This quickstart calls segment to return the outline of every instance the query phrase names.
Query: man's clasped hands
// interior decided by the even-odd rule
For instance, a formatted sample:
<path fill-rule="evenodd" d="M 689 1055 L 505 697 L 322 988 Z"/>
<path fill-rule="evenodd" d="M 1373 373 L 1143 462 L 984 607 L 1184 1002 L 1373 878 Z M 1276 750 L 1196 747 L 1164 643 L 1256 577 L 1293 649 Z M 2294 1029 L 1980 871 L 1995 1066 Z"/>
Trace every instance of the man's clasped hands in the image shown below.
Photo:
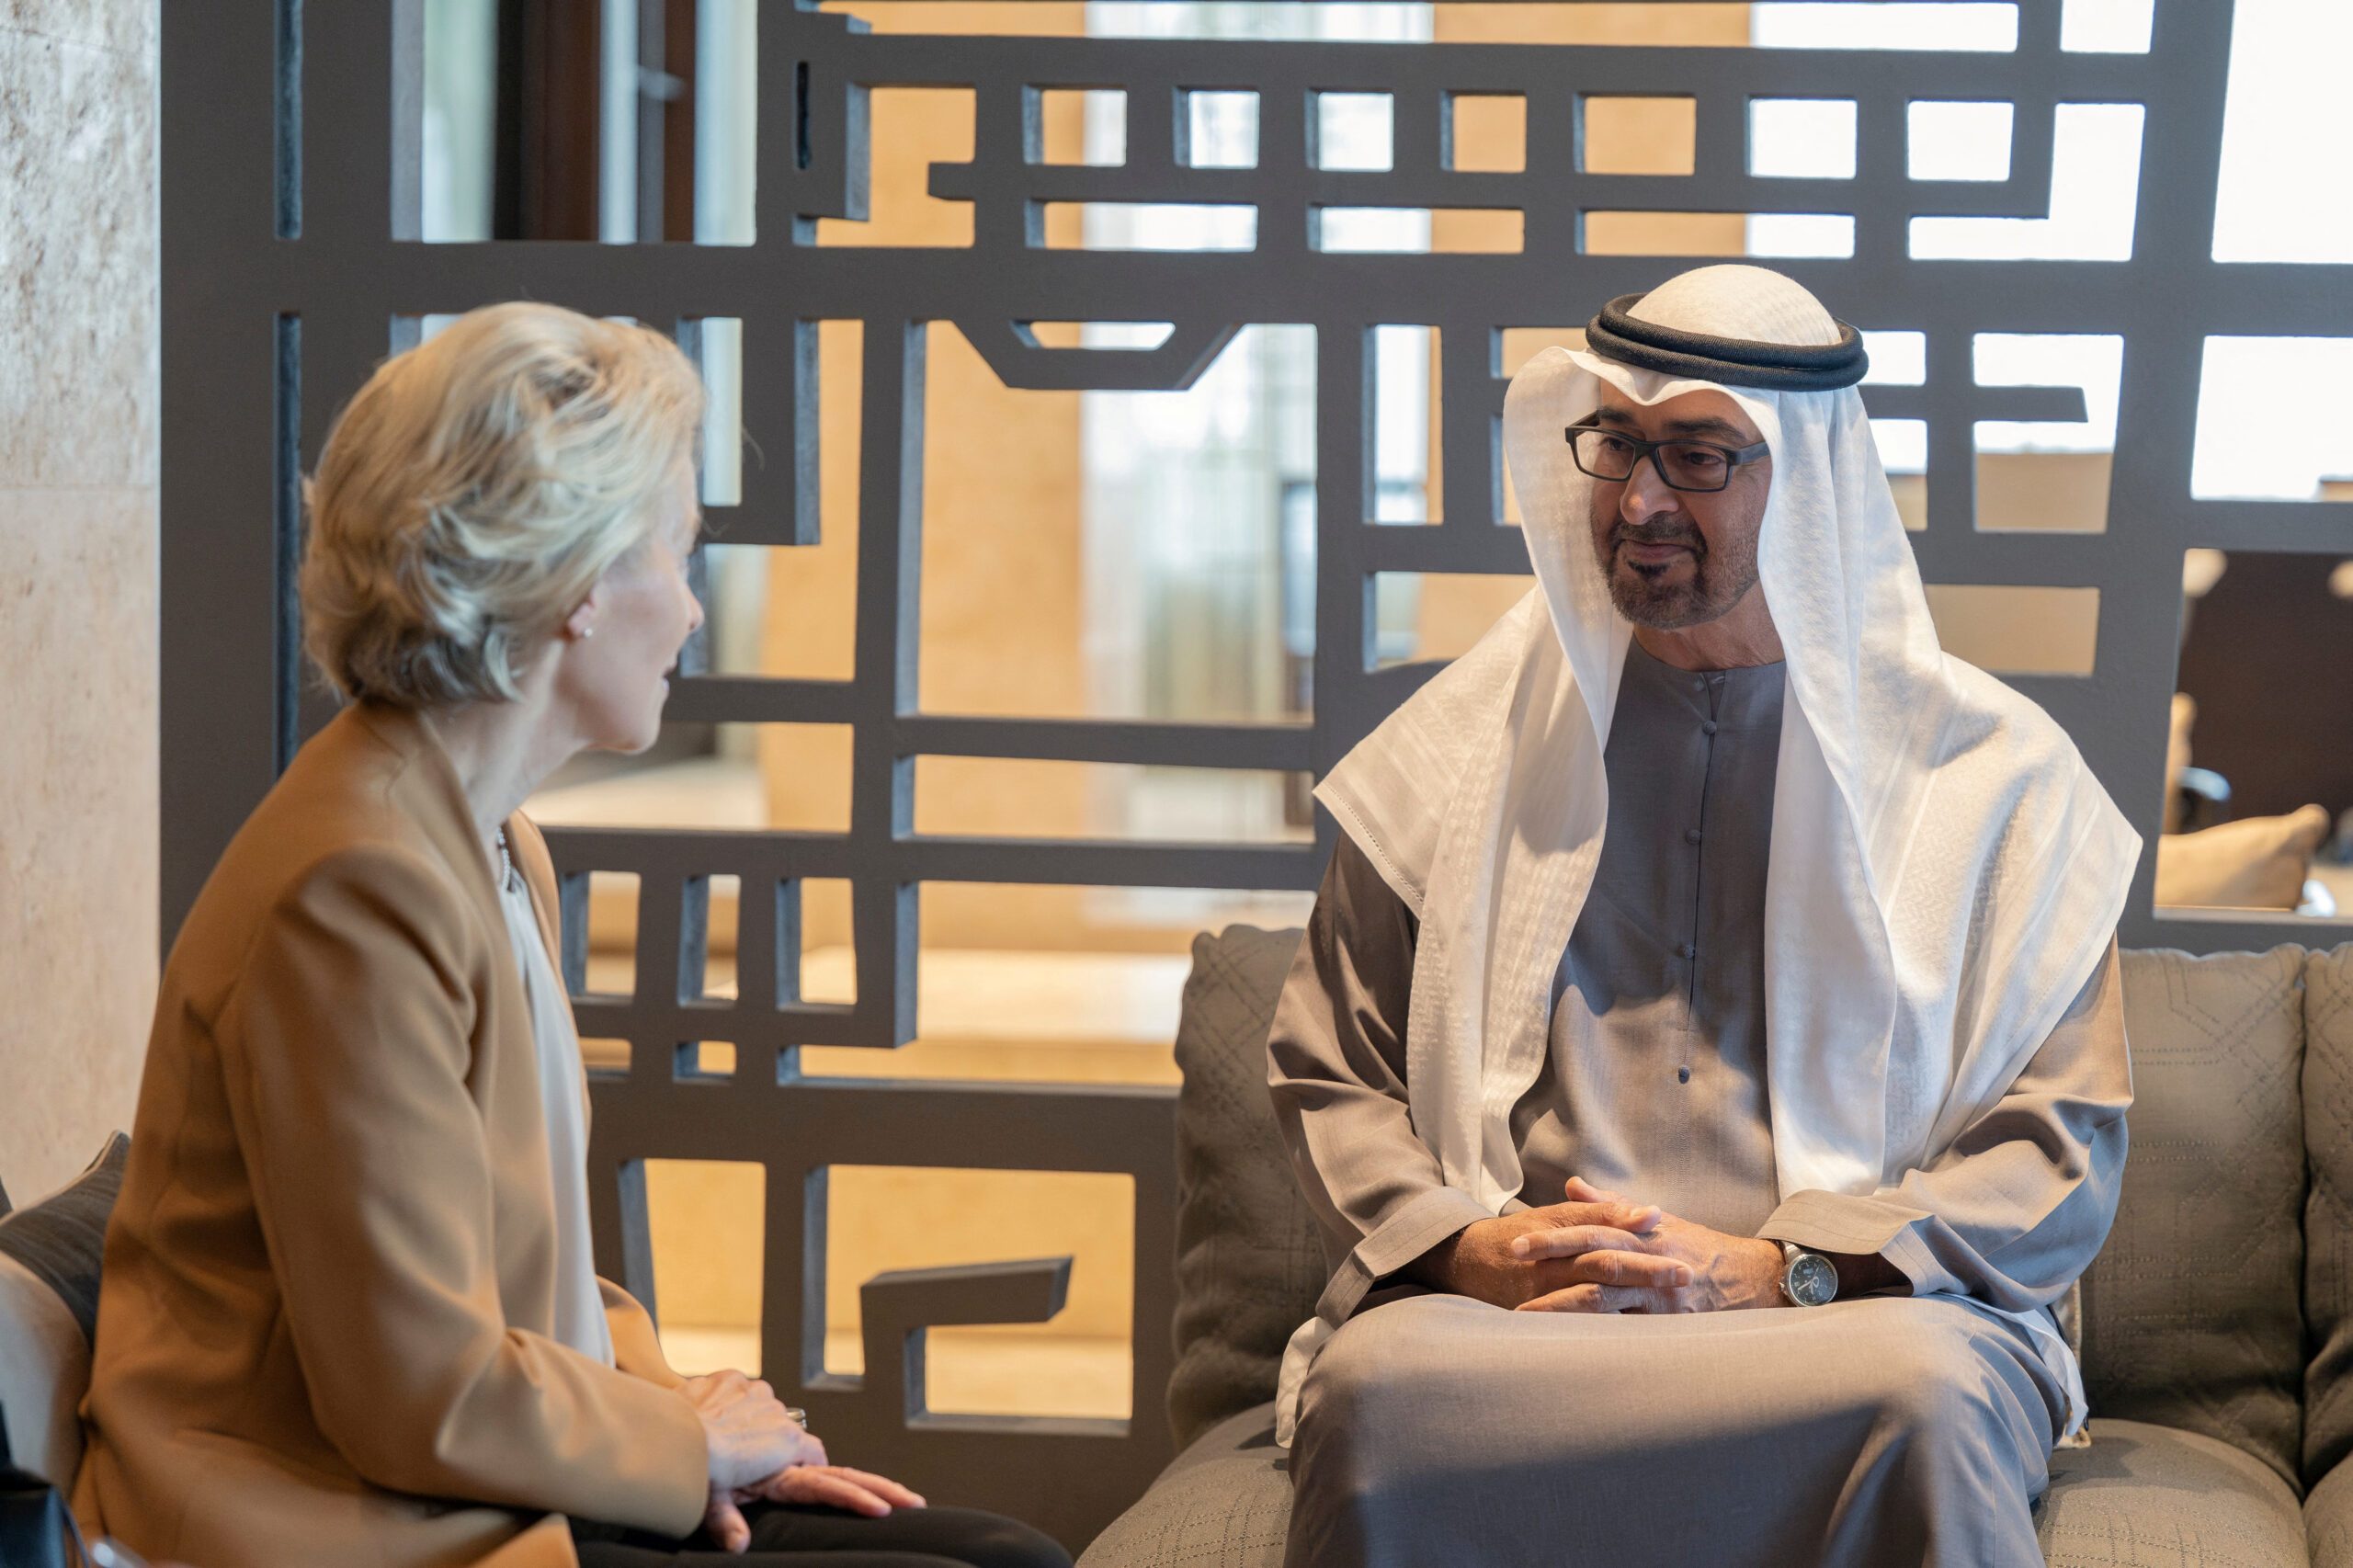
<path fill-rule="evenodd" d="M 1775 1241 L 1725 1234 L 1571 1176 L 1563 1201 L 1474 1222 L 1424 1256 L 1404 1273 L 1418 1283 L 1512 1310 L 1536 1312 L 1677 1313 L 1782 1305 L 1783 1249 Z"/>

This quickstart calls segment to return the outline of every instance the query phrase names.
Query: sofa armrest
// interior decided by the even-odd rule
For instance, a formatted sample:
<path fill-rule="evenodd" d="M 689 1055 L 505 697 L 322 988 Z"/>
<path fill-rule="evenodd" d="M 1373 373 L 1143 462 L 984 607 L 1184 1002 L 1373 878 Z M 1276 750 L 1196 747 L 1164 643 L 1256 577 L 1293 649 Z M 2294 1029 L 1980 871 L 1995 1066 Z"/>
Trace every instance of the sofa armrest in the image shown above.
<path fill-rule="evenodd" d="M 2353 1568 L 2353 1460 L 2338 1463 L 2308 1494 L 2303 1508 L 2308 1548 L 2313 1568 Z"/>

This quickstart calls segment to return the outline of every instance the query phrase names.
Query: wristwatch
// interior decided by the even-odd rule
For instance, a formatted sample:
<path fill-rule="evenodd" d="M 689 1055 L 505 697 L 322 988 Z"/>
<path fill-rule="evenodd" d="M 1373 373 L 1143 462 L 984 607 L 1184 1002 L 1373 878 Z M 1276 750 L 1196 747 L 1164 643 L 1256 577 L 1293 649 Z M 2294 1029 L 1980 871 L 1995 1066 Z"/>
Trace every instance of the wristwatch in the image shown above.
<path fill-rule="evenodd" d="M 1801 1307 L 1814 1307 L 1827 1304 L 1836 1299 L 1840 1285 L 1836 1267 L 1826 1256 L 1803 1248 L 1793 1243 L 1782 1242 L 1785 1265 L 1781 1279 L 1781 1292 L 1790 1304 Z"/>

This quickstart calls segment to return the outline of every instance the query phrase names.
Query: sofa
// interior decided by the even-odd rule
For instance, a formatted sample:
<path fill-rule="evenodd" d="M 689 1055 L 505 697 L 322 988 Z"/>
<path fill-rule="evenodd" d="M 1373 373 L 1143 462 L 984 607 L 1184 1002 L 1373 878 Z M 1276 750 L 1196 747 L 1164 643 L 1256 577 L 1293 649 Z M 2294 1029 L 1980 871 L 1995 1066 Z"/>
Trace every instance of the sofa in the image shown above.
<path fill-rule="evenodd" d="M 2059 1450 L 2037 1519 L 2047 1562 L 2060 1568 L 2266 1568 L 2279 1564 L 2353 1564 L 2353 946 L 2207 956 L 2128 950 L 2122 963 L 2136 1088 L 2129 1159 L 2116 1225 L 2081 1288 L 2083 1362 L 2094 1416 L 2089 1445 Z M 1325 1278 L 1320 1238 L 1289 1169 L 1264 1085 L 1264 1044 L 1276 997 L 1300 934 L 1237 927 L 1197 939 L 1177 1042 L 1180 1201 L 1175 1368 L 1166 1403 L 1179 1453 L 1142 1498 L 1091 1543 L 1079 1568 L 1272 1568 L 1281 1561 L 1290 1498 L 1285 1454 L 1273 1441 L 1273 1391 L 1285 1339 L 1310 1312 Z"/>

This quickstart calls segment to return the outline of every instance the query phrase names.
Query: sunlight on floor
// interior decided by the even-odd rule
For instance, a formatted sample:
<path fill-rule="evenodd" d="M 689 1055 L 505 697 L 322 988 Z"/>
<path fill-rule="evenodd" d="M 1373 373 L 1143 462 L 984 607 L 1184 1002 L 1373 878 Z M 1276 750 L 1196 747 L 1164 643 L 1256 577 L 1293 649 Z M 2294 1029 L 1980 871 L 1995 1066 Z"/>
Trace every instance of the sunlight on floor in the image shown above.
<path fill-rule="evenodd" d="M 927 1356 L 929 1407 L 938 1413 L 1125 1418 L 1131 1415 L 1132 1358 L 1126 1340 L 1108 1337 L 1021 1335 L 983 1328 L 944 1328 L 932 1331 Z M 757 1369 L 759 1358 L 756 1329 L 680 1325 L 663 1330 L 663 1347 L 676 1370 L 688 1375 L 728 1368 Z M 854 1331 L 843 1331 L 828 1335 L 826 1362 L 834 1368 L 859 1366 L 863 1358 Z"/>

